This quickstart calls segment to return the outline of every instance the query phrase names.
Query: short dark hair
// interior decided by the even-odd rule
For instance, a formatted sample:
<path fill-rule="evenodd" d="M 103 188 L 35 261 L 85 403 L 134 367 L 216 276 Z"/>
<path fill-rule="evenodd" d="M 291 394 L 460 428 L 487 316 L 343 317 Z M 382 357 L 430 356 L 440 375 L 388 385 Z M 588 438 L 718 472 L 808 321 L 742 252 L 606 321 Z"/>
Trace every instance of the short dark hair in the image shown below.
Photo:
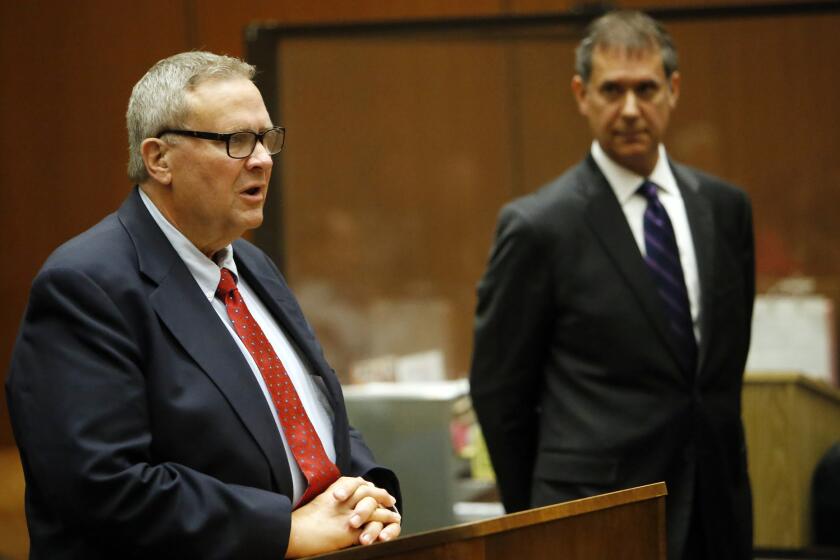
<path fill-rule="evenodd" d="M 661 55 L 665 76 L 670 77 L 678 68 L 678 55 L 670 35 L 660 23 L 642 12 L 631 10 L 620 10 L 610 12 L 593 21 L 588 27 L 586 36 L 577 47 L 575 53 L 575 70 L 585 83 L 589 81 L 592 70 L 592 56 L 596 47 L 610 48 L 615 47 L 622 48 L 632 52 L 644 51 L 658 47 Z"/>

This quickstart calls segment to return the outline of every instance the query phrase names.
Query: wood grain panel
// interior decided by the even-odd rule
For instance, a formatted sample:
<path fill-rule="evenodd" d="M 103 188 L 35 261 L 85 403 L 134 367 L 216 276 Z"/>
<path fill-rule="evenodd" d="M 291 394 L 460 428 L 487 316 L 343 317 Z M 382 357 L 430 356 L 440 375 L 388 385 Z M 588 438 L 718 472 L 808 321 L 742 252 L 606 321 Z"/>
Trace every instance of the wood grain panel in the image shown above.
<path fill-rule="evenodd" d="M 758 8 L 781 6 L 812 5 L 816 3 L 812 0 L 619 0 L 614 3 L 622 8 L 646 10 L 690 8 L 741 8 L 745 7 Z M 817 0 L 818 2 L 830 3 L 834 0 Z"/>
<path fill-rule="evenodd" d="M 506 560 L 512 558 L 562 558 L 568 560 L 589 560 L 594 558 L 653 559 L 664 560 L 666 551 L 665 518 L 665 483 L 653 484 L 524 511 L 499 517 L 403 537 L 394 541 L 367 547 L 358 547 L 312 557 L 321 560 L 370 560 L 379 559 L 400 560 Z"/>
<path fill-rule="evenodd" d="M 385 41 L 373 31 L 363 37 L 323 35 L 317 50 L 308 50 L 305 65 L 294 60 L 304 43 L 285 40 L 281 49 L 281 102 L 284 123 L 293 123 L 289 151 L 282 155 L 283 182 L 290 190 L 284 208 L 287 272 L 340 372 L 354 361 L 382 353 L 403 353 L 435 345 L 446 353 L 450 376 L 462 376 L 468 367 L 475 283 L 483 272 L 496 214 L 503 201 L 536 189 L 585 155 L 591 139 L 586 122 L 577 112 L 569 87 L 579 25 L 534 28 L 509 37 L 504 33 L 464 36 L 457 44 L 430 34 L 411 36 L 392 34 Z M 840 56 L 840 42 L 831 31 L 840 24 L 840 13 L 800 16 L 721 17 L 668 22 L 682 57 L 683 93 L 666 142 L 674 158 L 736 182 L 753 195 L 760 275 L 800 272 L 830 276 L 840 269 L 840 224 L 833 219 L 833 206 L 820 202 L 834 198 L 840 163 L 830 155 L 840 149 L 840 140 L 834 133 L 840 113 L 831 100 L 839 76 L 808 53 L 818 52 L 830 59 Z M 379 323 L 372 323 L 370 307 L 377 298 L 383 300 Z M 388 333 L 387 343 L 375 344 L 378 329 Z M 304 40 L 312 47 L 317 33 Z"/>
<path fill-rule="evenodd" d="M 750 478 L 753 486 L 755 546 L 799 548 L 809 545 L 811 540 L 811 480 L 815 466 L 826 451 L 840 436 L 840 390 L 795 373 L 781 374 L 753 374 L 746 377 L 743 397 L 743 415 L 747 439 Z"/>
<path fill-rule="evenodd" d="M 625 9 L 633 9 L 649 11 L 687 9 L 708 9 L 745 8 L 743 7 L 757 8 L 777 6 L 791 6 L 809 4 L 814 4 L 813 0 L 616 0 L 607 3 L 591 2 L 584 0 L 507 0 L 511 12 L 519 14 L 552 13 L 564 12 L 572 10 L 598 9 L 599 5 L 607 5 Z M 835 0 L 817 0 L 827 4 Z"/>
<path fill-rule="evenodd" d="M 562 543 L 566 553 L 562 557 L 574 559 L 609 558 L 651 558 L 650 552 L 664 550 L 658 534 L 657 516 L 649 514 L 642 514 L 637 507 L 632 505 L 615 508 L 608 517 L 596 513 L 574 517 L 561 524 L 543 525 L 508 534 L 495 535 L 486 541 L 487 558 L 491 560 L 505 560 L 513 558 L 558 558 L 558 543 Z"/>
<path fill-rule="evenodd" d="M 127 145 L 124 114 L 133 83 L 157 60 L 187 47 L 183 39 L 184 22 L 177 7 L 165 19 L 148 10 L 129 11 L 121 4 L 102 0 L 87 0 L 83 2 L 0 2 L 0 62 L 7 71 L 0 83 L 0 234 L 3 262 L 14 266 L 0 277 L 0 290 L 5 296 L 4 312 L 0 321 L 0 363 L 7 364 L 33 276 L 51 251 L 69 238 L 92 225 L 117 207 L 130 188 L 126 175 Z M 12 443 L 4 397 L 0 425 L 0 443 Z"/>
<path fill-rule="evenodd" d="M 381 37 L 286 40 L 280 50 L 282 122 L 288 127 L 288 148 L 283 152 L 281 164 L 288 275 L 334 366 L 343 374 L 351 361 L 381 352 L 398 353 L 443 348 L 453 370 L 464 373 L 470 347 L 462 341 L 470 332 L 474 285 L 485 258 L 497 207 L 509 195 L 511 122 L 506 118 L 510 90 L 505 48 L 495 42 L 473 42 L 456 38 L 419 36 L 410 40 Z M 394 330 L 405 330 L 405 338 L 394 338 Z"/>
<path fill-rule="evenodd" d="M 676 22 L 669 26 L 680 49 L 684 91 L 670 130 L 669 147 L 676 157 L 740 184 L 753 196 L 759 273 L 779 276 L 794 273 L 831 276 L 840 273 L 840 224 L 835 218 L 834 205 L 824 203 L 835 198 L 840 177 L 840 137 L 832 132 L 840 125 L 840 111 L 834 99 L 840 76 L 827 61 L 840 57 L 840 41 L 835 30 L 840 26 L 840 13 L 796 17 L 738 18 L 725 20 Z"/>
<path fill-rule="evenodd" d="M 274 0 L 257 0 L 246 3 L 233 3 L 223 0 L 201 0 L 192 4 L 198 45 L 205 45 L 214 50 L 237 56 L 243 55 L 242 31 L 248 24 L 256 22 L 271 22 L 286 25 L 317 24 L 402 20 L 409 19 L 434 19 L 471 16 L 490 16 L 503 14 L 504 0 L 461 0 L 454 2 L 447 0 L 357 0 L 350 2 L 339 0 L 320 0 L 316 2 L 278 2 Z"/>
<path fill-rule="evenodd" d="M 28 554 L 28 546 L 27 531 L 23 508 L 24 492 L 24 479 L 17 450 L 14 446 L 0 446 L 0 558 L 19 559 L 23 560 Z"/>
<path fill-rule="evenodd" d="M 439 349 L 445 353 L 450 377 L 465 375 L 469 360 L 476 284 L 484 268 L 498 210 L 504 202 L 548 180 L 583 154 L 590 140 L 584 121 L 577 115 L 568 87 L 571 72 L 563 72 L 563 60 L 569 61 L 577 36 L 569 26 L 542 30 L 544 37 L 501 32 L 481 37 L 467 33 L 421 33 L 411 36 L 383 34 L 284 39 L 279 49 L 281 119 L 289 128 L 289 147 L 281 159 L 286 271 L 334 366 L 343 374 L 354 361 L 384 354 Z"/>
<path fill-rule="evenodd" d="M 571 79 L 574 74 L 574 51 L 582 31 L 578 26 L 568 26 L 541 33 L 534 39 L 515 44 L 512 56 L 515 61 L 515 81 L 513 85 L 517 94 L 516 114 L 513 118 L 518 126 L 515 132 L 520 140 L 515 154 L 519 176 L 512 195 L 520 196 L 534 190 L 552 180 L 585 156 L 593 139 L 587 122 L 579 113 L 571 92 Z"/>

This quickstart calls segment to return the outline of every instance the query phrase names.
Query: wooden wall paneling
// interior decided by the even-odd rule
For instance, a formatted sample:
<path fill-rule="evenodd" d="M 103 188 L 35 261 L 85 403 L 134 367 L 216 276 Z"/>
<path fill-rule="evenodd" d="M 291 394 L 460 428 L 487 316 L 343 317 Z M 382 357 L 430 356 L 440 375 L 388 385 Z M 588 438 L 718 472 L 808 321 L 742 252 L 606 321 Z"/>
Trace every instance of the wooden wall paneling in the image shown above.
<path fill-rule="evenodd" d="M 504 11 L 505 0 L 461 0 L 454 2 L 447 0 L 358 0 L 351 2 L 340 0 L 322 0 L 315 2 L 256 0 L 247 3 L 235 4 L 222 0 L 188 0 L 195 15 L 195 27 L 198 46 L 237 56 L 244 55 L 242 33 L 246 26 L 255 22 L 269 22 L 285 25 L 345 23 L 350 22 L 414 19 L 428 19 L 501 15 Z"/>
<path fill-rule="evenodd" d="M 759 273 L 778 275 L 797 273 L 831 276 L 840 273 L 840 226 L 835 218 L 834 205 L 824 203 L 835 198 L 840 176 L 840 160 L 834 156 L 840 149 L 840 139 L 834 132 L 840 125 L 840 112 L 832 94 L 840 85 L 840 77 L 828 61 L 840 58 L 840 40 L 835 31 L 840 23 L 839 12 L 805 16 L 740 18 L 678 22 L 668 25 L 680 50 L 684 90 L 671 127 L 669 147 L 675 157 L 741 184 L 753 197 Z"/>
<path fill-rule="evenodd" d="M 33 277 L 48 255 L 62 242 L 89 227 L 116 208 L 130 188 L 126 177 L 127 147 L 124 116 L 132 85 L 156 60 L 187 48 L 180 2 L 171 4 L 167 18 L 147 9 L 127 10 L 124 4 L 98 0 L 74 2 L 0 2 L 0 64 L 6 71 L 0 82 L 0 259 L 8 266 L 0 279 L 0 290 L 4 295 L 4 310 L 0 324 L 0 361 L 3 381 Z M 0 383 L 0 557 L 18 560 L 28 557 L 28 542 L 23 511 L 23 480 L 9 422 L 4 391 Z"/>
<path fill-rule="evenodd" d="M 785 9 L 789 6 L 793 9 L 807 9 L 811 6 L 821 3 L 828 4 L 835 0 L 617 0 L 614 4 L 621 8 L 645 10 L 649 11 L 683 9 L 765 9 L 772 10 Z"/>
<path fill-rule="evenodd" d="M 493 42 L 463 41 L 457 38 L 419 36 L 409 41 L 371 38 L 292 39 L 281 45 L 281 120 L 289 128 L 288 147 L 282 154 L 283 219 L 287 244 L 287 272 L 334 365 L 343 374 L 352 360 L 382 353 L 405 353 L 443 347 L 450 359 L 451 370 L 465 372 L 469 345 L 460 343 L 470 330 L 476 272 L 483 266 L 496 211 L 509 192 L 511 122 L 505 117 L 509 90 L 504 48 Z"/>
<path fill-rule="evenodd" d="M 25 559 L 28 554 L 28 544 L 26 522 L 23 511 L 24 491 L 24 479 L 18 454 L 16 448 L 9 446 L 0 446 L 0 558 L 7 559 Z"/>
<path fill-rule="evenodd" d="M 578 11 L 587 9 L 588 2 L 579 0 L 507 0 L 506 5 L 510 14 L 525 15 L 547 13 L 564 13 L 572 11 Z M 590 3 L 596 5 L 599 3 Z"/>
<path fill-rule="evenodd" d="M 820 4 L 828 4 L 836 0 L 614 0 L 610 2 L 592 2 L 585 0 L 507 0 L 508 12 L 515 14 L 561 13 L 569 11 L 575 11 L 579 12 L 589 10 L 593 12 L 603 11 L 605 7 L 612 6 L 622 9 L 632 9 L 641 10 L 653 13 L 660 12 L 672 12 L 682 10 L 695 10 L 699 11 L 718 10 L 749 10 L 762 9 L 779 11 L 788 9 L 797 10 L 809 9 Z"/>
<path fill-rule="evenodd" d="M 580 29 L 538 30 L 532 37 L 502 40 L 490 65 L 479 56 L 461 59 L 446 41 L 425 38 L 375 45 L 374 37 L 325 37 L 318 51 L 309 52 L 305 73 L 291 54 L 303 44 L 286 41 L 280 51 L 282 120 L 307 134 L 306 157 L 294 152 L 294 131 L 280 165 L 289 194 L 281 211 L 289 241 L 285 254 L 289 277 L 327 341 L 328 355 L 342 371 L 354 359 L 387 352 L 401 353 L 436 340 L 449 355 L 450 374 L 461 375 L 468 366 L 475 284 L 484 268 L 496 214 L 503 201 L 532 190 L 557 175 L 585 153 L 591 137 L 569 91 L 573 51 Z M 764 16 L 668 21 L 682 56 L 683 92 L 667 142 L 673 157 L 743 185 L 754 198 L 760 273 L 769 248 L 787 245 L 806 273 L 837 274 L 837 225 L 831 220 L 831 207 L 818 202 L 832 198 L 837 176 L 835 123 L 839 113 L 829 100 L 837 76 L 810 53 L 815 49 L 831 58 L 840 46 L 829 30 L 840 23 L 840 15 L 831 13 L 792 17 Z M 400 298 L 419 293 L 421 310 L 433 310 L 422 298 L 442 296 L 439 314 L 414 323 L 409 309 L 391 306 L 402 285 Z M 464 121 L 486 104 L 495 127 Z M 504 134 L 504 150 L 484 153 L 487 134 Z M 412 58 L 387 58 L 428 40 L 427 50 Z M 370 342 L 371 329 L 390 333 L 381 345 Z M 480 77 L 487 87 L 464 89 L 461 81 Z M 445 216 L 463 216 L 469 210 L 470 221 L 442 221 Z M 386 308 L 380 315 L 370 312 L 377 297 Z M 342 127 L 340 139 L 326 121 Z M 401 343 L 411 336 L 421 339 L 416 345 Z M 423 133 L 435 130 L 434 146 Z M 375 140 L 357 135 L 365 129 Z M 331 184 L 313 190 L 308 184 Z M 330 215 L 339 204 L 343 214 Z M 368 51 L 353 51 L 366 43 Z"/>
<path fill-rule="evenodd" d="M 0 7 L 0 63 L 8 70 L 0 85 L 0 237 L 2 241 L 2 260 L 12 268 L 0 278 L 0 289 L 7 299 L 0 327 L 0 365 L 8 363 L 32 279 L 47 256 L 62 242 L 89 227 L 118 206 L 130 187 L 126 178 L 127 146 L 124 115 L 132 86 L 154 61 L 185 48 L 182 13 L 176 6 L 165 19 L 148 10 L 127 11 L 123 4 L 100 0 L 78 2 L 1 2 Z M 0 443 L 13 443 L 4 398 L 0 395 Z"/>
<path fill-rule="evenodd" d="M 545 36 L 515 43 L 513 47 L 514 66 L 514 80 L 511 86 L 516 93 L 517 102 L 515 116 L 517 126 L 514 133 L 519 140 L 515 157 L 518 173 L 515 190 L 510 198 L 533 191 L 555 178 L 586 155 L 592 140 L 588 123 L 579 112 L 571 90 L 571 79 L 574 74 L 574 50 L 583 31 L 575 26 L 557 29 Z"/>

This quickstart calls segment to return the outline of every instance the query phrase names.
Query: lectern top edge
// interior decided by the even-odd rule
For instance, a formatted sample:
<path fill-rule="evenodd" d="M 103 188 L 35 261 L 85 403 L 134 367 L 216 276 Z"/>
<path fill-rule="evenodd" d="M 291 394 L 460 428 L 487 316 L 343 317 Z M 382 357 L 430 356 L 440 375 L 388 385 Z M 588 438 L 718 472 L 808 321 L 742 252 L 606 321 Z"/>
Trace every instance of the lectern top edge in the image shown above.
<path fill-rule="evenodd" d="M 510 514 L 495 518 L 462 524 L 403 537 L 391 542 L 377 544 L 364 547 L 356 547 L 313 557 L 310 559 L 325 558 L 340 560 L 367 560 L 388 557 L 445 543 L 484 537 L 490 535 L 557 520 L 644 501 L 662 498 L 668 494 L 664 481 L 651 484 Z"/>

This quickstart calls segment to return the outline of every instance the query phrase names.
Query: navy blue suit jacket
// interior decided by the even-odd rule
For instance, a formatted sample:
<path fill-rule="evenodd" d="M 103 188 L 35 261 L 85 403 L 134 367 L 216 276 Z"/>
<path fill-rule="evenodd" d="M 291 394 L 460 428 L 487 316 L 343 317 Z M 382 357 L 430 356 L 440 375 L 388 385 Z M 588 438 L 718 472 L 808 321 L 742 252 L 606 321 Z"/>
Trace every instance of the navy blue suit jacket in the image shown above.
<path fill-rule="evenodd" d="M 290 526 L 292 484 L 286 455 L 268 405 L 245 359 L 188 270 L 145 208 L 136 188 L 117 212 L 54 251 L 36 277 L 14 351 L 7 386 L 10 414 L 26 477 L 26 507 L 33 558 L 177 557 L 182 558 L 281 558 L 286 549 Z M 375 464 L 372 454 L 348 422 L 339 383 L 285 281 L 268 257 L 253 245 L 240 239 L 233 244 L 238 271 L 256 292 L 295 346 L 325 391 L 334 412 L 334 440 L 339 470 L 345 475 L 365 477 L 399 496 L 395 474 Z"/>

